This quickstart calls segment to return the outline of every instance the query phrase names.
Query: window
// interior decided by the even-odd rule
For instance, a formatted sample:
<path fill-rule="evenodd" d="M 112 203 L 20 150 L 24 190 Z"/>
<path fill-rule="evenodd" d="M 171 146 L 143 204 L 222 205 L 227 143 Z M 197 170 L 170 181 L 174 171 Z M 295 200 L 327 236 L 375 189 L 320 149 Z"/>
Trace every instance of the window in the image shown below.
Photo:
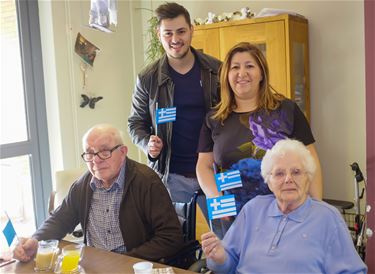
<path fill-rule="evenodd" d="M 20 0 L 0 0 L 1 10 L 1 99 L 0 120 L 1 124 L 0 137 L 0 217 L 2 230 L 7 220 L 5 212 L 9 215 L 19 236 L 30 236 L 35 230 L 36 226 L 40 225 L 46 217 L 48 197 L 52 189 L 48 143 L 42 60 L 38 10 L 38 4 L 37 0 L 24 1 Z M 1 246 L 4 240 L 0 237 Z"/>

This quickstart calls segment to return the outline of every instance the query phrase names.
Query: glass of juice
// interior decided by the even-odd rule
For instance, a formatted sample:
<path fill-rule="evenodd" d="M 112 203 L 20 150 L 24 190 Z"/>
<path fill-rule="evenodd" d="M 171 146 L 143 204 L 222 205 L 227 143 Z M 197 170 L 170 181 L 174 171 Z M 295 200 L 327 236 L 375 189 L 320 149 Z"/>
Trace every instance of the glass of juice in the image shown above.
<path fill-rule="evenodd" d="M 58 245 L 59 241 L 57 240 L 43 240 L 38 242 L 38 248 L 35 260 L 35 266 L 34 270 L 37 272 L 44 272 L 48 271 L 53 270 L 54 266 L 59 250 Z"/>
<path fill-rule="evenodd" d="M 57 273 L 79 273 L 81 268 L 80 269 L 79 263 L 82 257 L 83 249 L 83 245 L 81 244 L 73 244 L 63 247 L 61 255 L 59 256 L 55 271 Z"/>

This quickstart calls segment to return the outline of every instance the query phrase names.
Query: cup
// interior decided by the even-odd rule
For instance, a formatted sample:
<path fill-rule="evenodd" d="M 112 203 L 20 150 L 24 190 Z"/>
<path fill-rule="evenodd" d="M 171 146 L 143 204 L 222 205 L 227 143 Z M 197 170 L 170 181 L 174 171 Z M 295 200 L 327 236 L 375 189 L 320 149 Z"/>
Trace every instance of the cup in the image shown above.
<path fill-rule="evenodd" d="M 59 241 L 57 240 L 43 240 L 38 242 L 38 248 L 35 260 L 35 266 L 34 270 L 38 272 L 43 272 L 52 270 L 54 267 L 55 262 L 59 251 L 58 245 Z"/>
<path fill-rule="evenodd" d="M 82 257 L 83 251 L 83 245 L 81 244 L 72 244 L 66 246 L 62 248 L 62 252 L 58 258 L 55 269 L 55 273 L 80 273 L 82 268 L 78 265 Z"/>
<path fill-rule="evenodd" d="M 133 265 L 134 273 L 137 274 L 152 274 L 153 272 L 153 264 L 150 262 L 142 261 L 144 262 L 139 262 Z"/>

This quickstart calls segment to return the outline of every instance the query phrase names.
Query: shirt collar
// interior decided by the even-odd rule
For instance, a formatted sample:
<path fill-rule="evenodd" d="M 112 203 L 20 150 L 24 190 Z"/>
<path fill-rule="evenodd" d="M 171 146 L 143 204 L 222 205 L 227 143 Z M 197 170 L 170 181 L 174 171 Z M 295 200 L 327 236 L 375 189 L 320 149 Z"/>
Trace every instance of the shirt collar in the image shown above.
<path fill-rule="evenodd" d="M 307 216 L 312 205 L 312 202 L 310 196 L 307 196 L 307 198 L 303 204 L 296 209 L 291 212 L 287 214 L 282 213 L 279 208 L 277 203 L 277 199 L 275 198 L 270 205 L 268 211 L 268 216 L 273 217 L 284 216 L 284 215 L 288 217 L 288 218 L 297 222 L 303 222 L 304 220 Z"/>
<path fill-rule="evenodd" d="M 107 189 L 108 192 L 117 189 L 123 189 L 124 185 L 125 173 L 125 162 L 127 161 L 124 161 L 119 174 L 112 185 L 109 189 Z M 90 182 L 90 186 L 93 191 L 94 191 L 98 188 L 103 188 L 103 184 L 102 181 L 93 176 L 92 177 Z"/>

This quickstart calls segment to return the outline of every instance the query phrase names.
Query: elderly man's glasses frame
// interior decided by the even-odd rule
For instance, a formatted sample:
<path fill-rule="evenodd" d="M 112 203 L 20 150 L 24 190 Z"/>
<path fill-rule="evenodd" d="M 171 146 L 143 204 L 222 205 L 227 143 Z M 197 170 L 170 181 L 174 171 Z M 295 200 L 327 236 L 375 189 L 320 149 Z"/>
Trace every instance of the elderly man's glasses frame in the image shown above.
<path fill-rule="evenodd" d="M 101 160 L 105 160 L 111 158 L 112 156 L 112 152 L 122 146 L 122 144 L 119 144 L 112 148 L 113 149 L 99 151 L 94 153 L 89 152 L 85 152 L 81 154 L 82 159 L 86 162 L 91 162 L 94 160 L 95 156 L 98 156 Z"/>

